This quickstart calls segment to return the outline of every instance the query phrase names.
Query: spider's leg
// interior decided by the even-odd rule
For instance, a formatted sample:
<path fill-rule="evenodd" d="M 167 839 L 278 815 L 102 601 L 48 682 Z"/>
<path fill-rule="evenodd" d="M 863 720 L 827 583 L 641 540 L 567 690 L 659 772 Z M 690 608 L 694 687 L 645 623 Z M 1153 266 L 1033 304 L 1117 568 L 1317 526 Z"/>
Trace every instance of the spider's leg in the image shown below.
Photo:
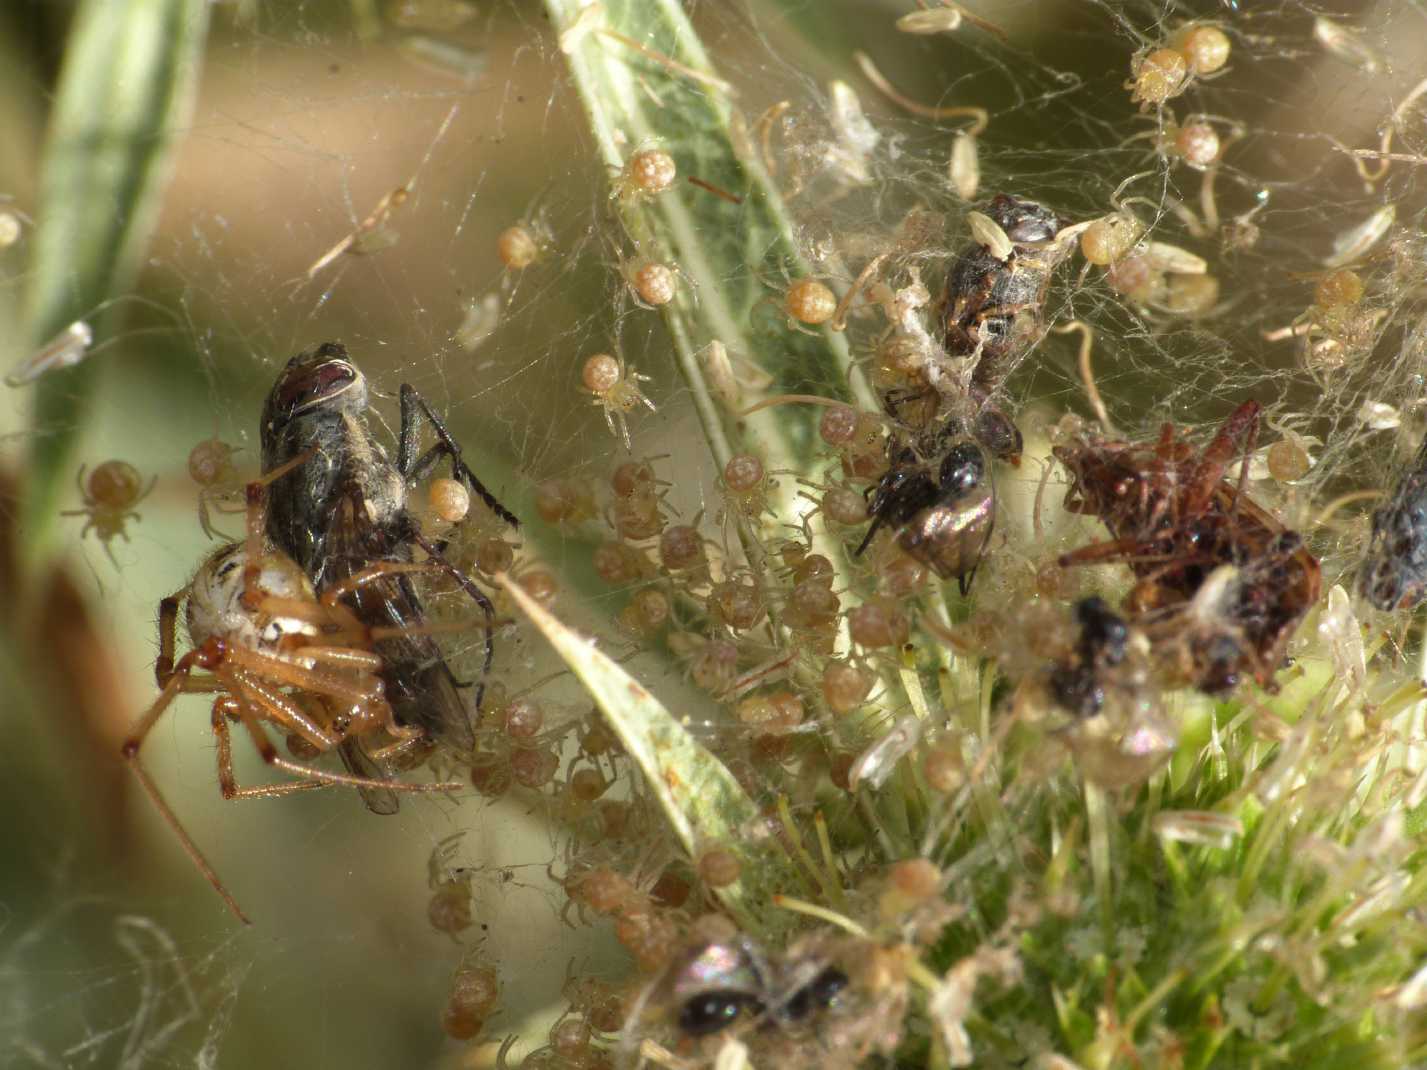
<path fill-rule="evenodd" d="M 264 731 L 257 711 L 249 699 L 239 692 L 237 710 L 239 718 L 249 733 L 264 762 L 291 774 L 306 778 L 311 782 L 360 788 L 378 787 L 401 792 L 447 792 L 459 790 L 463 785 L 457 782 L 411 783 L 390 779 L 380 779 L 330 772 L 283 758 Z M 255 682 L 249 678 L 245 683 L 250 686 Z"/>
<path fill-rule="evenodd" d="M 174 654 L 176 643 L 176 631 L 178 615 L 181 602 L 187 591 L 186 587 L 160 600 L 158 611 L 159 653 L 155 663 L 155 676 L 159 688 L 165 688 L 174 673 Z"/>
<path fill-rule="evenodd" d="M 214 702 L 211 717 L 211 726 L 217 741 L 217 764 L 220 792 L 225 800 L 277 797 L 327 786 L 322 782 L 314 780 L 297 781 L 279 784 L 242 787 L 238 785 L 232 759 L 231 736 L 228 721 L 229 716 L 241 718 L 241 702 L 230 695 L 222 695 Z"/>
<path fill-rule="evenodd" d="M 191 651 L 173 668 L 160 694 L 147 711 L 137 721 L 122 747 L 123 756 L 157 811 L 176 836 L 186 854 L 223 900 L 228 909 L 244 924 L 251 923 L 220 879 L 211 864 L 190 836 L 140 761 L 139 751 L 146 737 L 180 692 L 199 690 L 188 681 L 198 655 Z"/>

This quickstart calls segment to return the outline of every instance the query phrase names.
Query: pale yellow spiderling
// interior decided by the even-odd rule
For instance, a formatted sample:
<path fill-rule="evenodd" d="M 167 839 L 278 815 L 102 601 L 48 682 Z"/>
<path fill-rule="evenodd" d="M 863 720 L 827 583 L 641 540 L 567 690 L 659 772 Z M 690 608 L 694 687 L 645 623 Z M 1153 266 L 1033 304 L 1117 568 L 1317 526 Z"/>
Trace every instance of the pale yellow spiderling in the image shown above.
<path fill-rule="evenodd" d="M 622 177 L 626 192 L 630 194 L 655 195 L 666 192 L 673 187 L 677 176 L 677 166 L 671 155 L 662 149 L 653 148 L 635 152 L 626 163 Z"/>
<path fill-rule="evenodd" d="M 784 298 L 783 307 L 789 318 L 797 323 L 813 326 L 821 325 L 829 321 L 837 311 L 838 301 L 832 290 L 824 284 L 814 279 L 804 278 L 794 282 L 789 286 Z"/>
<path fill-rule="evenodd" d="M 1099 266 L 1108 266 L 1123 258 L 1134 248 L 1144 233 L 1144 225 L 1127 211 L 1118 211 L 1092 221 L 1080 234 L 1080 248 L 1083 256 L 1089 263 Z"/>
<path fill-rule="evenodd" d="M 540 245 L 535 235 L 523 225 L 518 224 L 504 230 L 497 238 L 497 253 L 504 266 L 511 270 L 522 270 L 536 262 L 540 255 Z"/>
<path fill-rule="evenodd" d="M 1192 167 L 1202 170 L 1216 162 L 1220 155 L 1222 147 L 1218 133 L 1210 123 L 1199 121 L 1191 121 L 1178 128 L 1169 146 L 1172 152 Z"/>
<path fill-rule="evenodd" d="M 86 475 L 86 467 L 81 465 L 76 477 L 83 503 L 82 508 L 61 511 L 60 516 L 81 516 L 86 519 L 80 537 L 84 537 L 91 529 L 95 531 L 111 561 L 117 565 L 111 546 L 113 538 L 122 536 L 128 542 L 127 521 L 140 519 L 134 507 L 152 492 L 157 483 L 157 476 L 152 477 L 146 487 L 139 472 L 133 465 L 121 460 L 112 460 L 101 463 Z"/>
<path fill-rule="evenodd" d="M 246 509 L 242 502 L 242 487 L 231 457 L 239 449 L 214 437 L 200 442 L 194 446 L 187 459 L 187 468 L 190 478 L 199 486 L 198 507 L 200 526 L 206 536 L 216 539 L 222 535 L 212 525 L 210 506 L 221 512 L 238 512 Z"/>
<path fill-rule="evenodd" d="M 585 389 L 594 395 L 594 404 L 601 406 L 611 433 L 622 438 L 627 449 L 633 449 L 627 421 L 627 416 L 641 405 L 652 411 L 657 411 L 656 406 L 642 391 L 639 383 L 651 381 L 650 377 L 639 373 L 631 366 L 627 365 L 623 356 L 616 358 L 608 354 L 597 354 L 587 359 L 582 370 L 582 381 Z"/>
<path fill-rule="evenodd" d="M 1132 90 L 1131 102 L 1140 104 L 1142 109 L 1163 104 L 1183 91 L 1190 74 L 1189 60 L 1176 49 L 1162 48 L 1151 51 L 1132 62 L 1132 80 L 1125 85 Z"/>
<path fill-rule="evenodd" d="M 1166 279 L 1166 290 L 1162 300 L 1162 309 L 1172 314 L 1189 317 L 1200 316 L 1210 311 L 1218 300 L 1220 285 L 1217 277 L 1206 273 L 1169 273 Z"/>
<path fill-rule="evenodd" d="M 439 478 L 432 481 L 427 490 L 428 503 L 433 514 L 439 519 L 448 523 L 456 523 L 464 519 L 470 508 L 470 493 L 466 486 L 457 480 L 446 478 Z"/>
<path fill-rule="evenodd" d="M 677 294 L 677 271 L 669 265 L 653 261 L 644 261 L 634 264 L 628 271 L 629 285 L 639 301 L 647 307 L 659 307 L 670 303 Z"/>
<path fill-rule="evenodd" d="M 1205 24 L 1190 24 L 1181 28 L 1171 40 L 1171 47 L 1184 56 L 1192 73 L 1200 77 L 1219 71 L 1227 63 L 1231 50 L 1231 42 L 1227 35 L 1216 26 Z"/>

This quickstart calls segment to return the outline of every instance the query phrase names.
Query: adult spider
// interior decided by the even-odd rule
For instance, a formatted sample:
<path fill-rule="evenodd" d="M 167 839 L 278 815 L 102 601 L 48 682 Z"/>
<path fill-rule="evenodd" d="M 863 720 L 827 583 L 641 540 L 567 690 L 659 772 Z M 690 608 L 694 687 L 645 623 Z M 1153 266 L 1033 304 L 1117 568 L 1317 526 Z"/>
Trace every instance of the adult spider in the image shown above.
<path fill-rule="evenodd" d="M 471 722 L 456 681 L 434 639 L 419 627 L 425 615 L 406 568 L 389 569 L 354 588 L 345 582 L 375 563 L 411 564 L 418 548 L 427 556 L 427 567 L 453 578 L 485 614 L 485 659 L 475 704 L 479 708 L 493 656 L 494 607 L 478 585 L 442 557 L 444 543 L 426 538 L 407 500 L 410 490 L 443 460 L 449 460 L 452 478 L 469 488 L 504 522 L 518 527 L 518 521 L 464 464 L 459 446 L 423 398 L 408 384 L 400 387 L 401 421 L 395 463 L 373 436 L 367 422 L 368 382 L 340 343 L 325 343 L 293 356 L 280 374 L 265 404 L 260 429 L 264 469 L 273 473 L 265 530 L 271 544 L 295 560 L 320 594 L 338 586 L 358 620 L 380 633 L 374 645 L 383 662 L 379 673 L 399 724 L 422 727 L 428 736 L 466 753 L 475 745 Z M 422 453 L 419 434 L 425 421 L 431 423 L 438 441 Z"/>
<path fill-rule="evenodd" d="M 398 629 L 367 628 L 340 601 L 347 594 L 399 574 L 432 568 L 426 564 L 380 563 L 350 575 L 317 597 L 307 576 L 290 557 L 263 547 L 260 502 L 250 514 L 247 541 L 225 545 L 206 559 L 188 585 L 159 603 L 158 697 L 135 723 L 121 750 L 143 787 L 192 860 L 240 921 L 249 922 L 139 761 L 140 747 L 178 694 L 214 693 L 211 722 L 216 737 L 219 785 L 224 798 L 274 797 L 333 784 L 352 786 L 385 799 L 394 792 L 457 791 L 459 783 L 409 783 L 387 778 L 331 772 L 280 756 L 264 725 L 280 729 L 294 753 L 316 755 L 337 749 L 352 770 L 365 769 L 409 751 L 426 737 L 421 728 L 401 723 L 384 695 L 383 660 L 372 647 Z M 305 779 L 284 783 L 240 788 L 232 764 L 229 721 L 243 725 L 265 763 Z M 176 626 L 182 605 L 191 648 L 175 662 Z"/>
<path fill-rule="evenodd" d="M 1249 401 L 1235 409 L 1200 456 L 1168 423 L 1152 445 L 1085 437 L 1054 448 L 1054 454 L 1074 477 L 1064 505 L 1069 511 L 1099 516 L 1111 533 L 1111 541 L 1087 546 L 1059 557 L 1061 567 L 1121 560 L 1139 579 L 1125 607 L 1170 648 L 1192 648 L 1177 670 L 1203 691 L 1213 694 L 1233 689 L 1245 668 L 1269 691 L 1293 631 L 1320 595 L 1321 569 L 1297 533 L 1287 529 L 1243 492 L 1244 471 L 1235 485 L 1223 477 L 1241 442 L 1245 459 L 1252 454 L 1261 410 L 1257 402 Z"/>
<path fill-rule="evenodd" d="M 872 490 L 868 511 L 874 520 L 854 554 L 861 555 L 882 525 L 901 527 L 897 540 L 901 549 L 945 580 L 956 578 L 962 596 L 967 594 L 994 526 L 995 499 L 986 456 L 979 444 L 969 440 L 946 442 L 958 425 L 950 420 L 942 427 L 923 436 L 917 447 L 889 440 L 891 465 Z"/>

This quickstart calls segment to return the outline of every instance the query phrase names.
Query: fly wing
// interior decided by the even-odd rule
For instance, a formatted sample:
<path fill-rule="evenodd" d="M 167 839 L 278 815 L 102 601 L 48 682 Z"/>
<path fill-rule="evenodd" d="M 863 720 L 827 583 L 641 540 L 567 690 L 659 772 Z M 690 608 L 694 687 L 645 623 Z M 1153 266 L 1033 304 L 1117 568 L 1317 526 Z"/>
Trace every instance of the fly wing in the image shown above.
<path fill-rule="evenodd" d="M 464 753 L 475 748 L 470 716 L 439 645 L 430 635 L 408 632 L 378 640 L 373 647 L 385 662 L 381 675 L 398 722 L 422 728 L 433 739 Z M 367 515 L 360 503 L 348 498 L 336 512 L 326 539 L 329 582 L 335 582 L 380 561 L 410 561 L 410 553 L 405 545 L 390 546 L 379 532 L 366 532 L 353 518 Z M 425 613 L 409 577 L 395 575 L 378 578 L 355 591 L 347 601 L 364 625 L 374 628 L 412 629 L 425 624 Z"/>
<path fill-rule="evenodd" d="M 344 765 L 352 775 L 368 779 L 386 779 L 395 771 L 383 767 L 371 759 L 356 740 L 348 739 L 339 744 L 339 753 Z M 359 787 L 359 793 L 368 809 L 376 815 L 394 815 L 399 809 L 399 801 L 395 792 L 384 786 Z"/>
<path fill-rule="evenodd" d="M 343 456 L 341 423 L 329 415 L 315 415 L 262 428 L 263 471 L 268 473 L 307 454 L 301 465 L 272 481 L 264 490 L 266 506 L 266 532 L 273 545 L 294 559 L 320 591 L 331 579 L 323 574 L 328 557 L 327 538 L 334 531 L 343 477 L 340 460 Z"/>

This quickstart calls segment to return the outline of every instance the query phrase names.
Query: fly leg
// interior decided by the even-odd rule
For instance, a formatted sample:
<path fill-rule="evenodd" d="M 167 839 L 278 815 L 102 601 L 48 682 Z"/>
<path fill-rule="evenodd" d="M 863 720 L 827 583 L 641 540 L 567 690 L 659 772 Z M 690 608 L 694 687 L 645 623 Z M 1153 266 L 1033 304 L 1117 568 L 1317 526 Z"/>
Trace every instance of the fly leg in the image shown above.
<path fill-rule="evenodd" d="M 496 515 L 513 527 L 519 527 L 519 521 L 482 483 L 463 461 L 460 447 L 424 398 L 410 384 L 402 384 L 400 391 L 401 424 L 399 437 L 397 465 L 400 472 L 409 484 L 417 482 L 429 473 L 443 457 L 450 457 L 453 478 L 468 485 Z M 422 421 L 430 423 L 439 441 L 422 454 L 418 455 Z"/>
<path fill-rule="evenodd" d="M 442 556 L 440 548 L 418 532 L 412 532 L 413 541 L 428 555 L 431 565 L 447 573 L 451 578 L 455 579 L 465 592 L 477 603 L 485 616 L 484 643 L 484 657 L 481 680 L 477 688 L 475 705 L 478 710 L 484 699 L 485 679 L 493 665 L 495 613 L 494 606 L 490 599 L 472 579 Z"/>

